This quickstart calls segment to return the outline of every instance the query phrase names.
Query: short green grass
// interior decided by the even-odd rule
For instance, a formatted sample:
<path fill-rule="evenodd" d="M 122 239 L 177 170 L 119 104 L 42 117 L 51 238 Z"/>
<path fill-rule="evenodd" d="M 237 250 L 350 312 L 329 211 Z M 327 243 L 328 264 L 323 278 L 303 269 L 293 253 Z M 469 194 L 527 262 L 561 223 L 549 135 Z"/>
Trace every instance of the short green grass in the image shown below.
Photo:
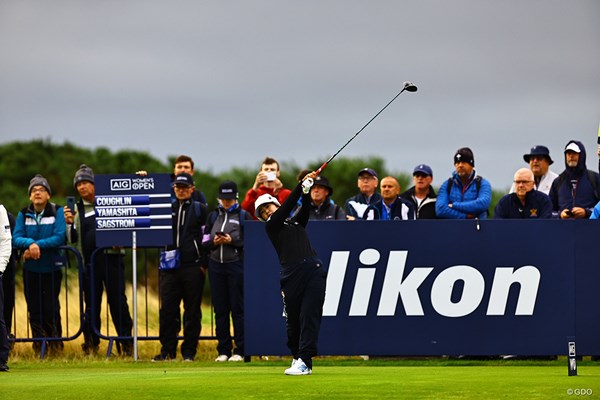
<path fill-rule="evenodd" d="M 155 363 L 147 361 L 134 361 L 117 358 L 106 360 L 91 359 L 69 360 L 20 360 L 12 363 L 10 372 L 0 374 L 0 399 L 74 399 L 81 400 L 140 399 L 363 399 L 556 399 L 584 397 L 575 395 L 577 389 L 592 390 L 592 398 L 600 396 L 600 363 L 580 362 L 578 377 L 567 377 L 566 360 L 547 362 L 517 361 L 450 361 L 441 359 L 425 360 L 372 360 L 368 361 L 323 357 L 314 360 L 314 375 L 295 377 L 285 376 L 282 371 L 289 366 L 289 358 L 264 360 L 253 359 L 251 363 L 228 363 L 218 364 L 206 361 L 187 363 L 179 361 Z"/>

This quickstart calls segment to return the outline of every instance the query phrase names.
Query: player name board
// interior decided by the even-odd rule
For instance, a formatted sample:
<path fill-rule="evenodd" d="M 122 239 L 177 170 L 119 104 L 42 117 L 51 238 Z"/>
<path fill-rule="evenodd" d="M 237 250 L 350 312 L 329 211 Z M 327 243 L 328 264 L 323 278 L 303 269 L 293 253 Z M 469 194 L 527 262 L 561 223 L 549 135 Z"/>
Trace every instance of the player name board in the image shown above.
<path fill-rule="evenodd" d="M 154 247 L 172 244 L 171 188 L 170 174 L 152 174 L 145 176 L 130 174 L 120 175 L 96 175 L 95 182 L 96 242 L 98 247 L 121 246 L 132 247 L 132 232 L 136 231 L 136 244 L 140 247 Z"/>

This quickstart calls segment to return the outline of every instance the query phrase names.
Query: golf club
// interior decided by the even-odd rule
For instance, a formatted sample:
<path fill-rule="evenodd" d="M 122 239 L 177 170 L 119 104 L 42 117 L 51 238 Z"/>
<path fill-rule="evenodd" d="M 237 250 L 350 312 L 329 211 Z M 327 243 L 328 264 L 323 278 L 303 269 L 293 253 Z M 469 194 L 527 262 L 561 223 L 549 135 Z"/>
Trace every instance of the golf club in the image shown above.
<path fill-rule="evenodd" d="M 406 81 L 403 84 L 403 89 L 393 98 L 378 112 L 355 134 L 334 154 L 325 162 L 321 165 L 316 172 L 318 176 L 327 166 L 347 145 L 357 136 L 380 114 L 404 91 L 413 92 L 417 92 L 417 88 L 412 82 Z"/>

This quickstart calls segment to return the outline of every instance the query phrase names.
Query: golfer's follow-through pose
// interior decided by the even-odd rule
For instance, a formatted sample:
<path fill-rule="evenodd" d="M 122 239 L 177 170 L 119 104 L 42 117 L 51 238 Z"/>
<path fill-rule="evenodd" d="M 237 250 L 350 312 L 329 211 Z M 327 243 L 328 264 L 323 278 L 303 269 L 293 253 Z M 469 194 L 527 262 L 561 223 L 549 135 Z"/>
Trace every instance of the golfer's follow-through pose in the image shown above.
<path fill-rule="evenodd" d="M 287 336 L 287 344 L 293 356 L 292 366 L 284 371 L 286 375 L 308 375 L 312 373 L 312 359 L 317 353 L 317 346 L 326 286 L 326 272 L 310 243 L 305 227 L 309 219 L 310 187 L 318 173 L 313 172 L 305 176 L 282 205 L 272 196 L 268 194 L 261 195 L 255 202 L 255 211 L 257 218 L 266 223 L 266 231 L 278 255 L 281 266 L 280 283 L 286 318 Z M 297 215 L 292 218 L 288 218 L 302 195 L 302 206 Z"/>

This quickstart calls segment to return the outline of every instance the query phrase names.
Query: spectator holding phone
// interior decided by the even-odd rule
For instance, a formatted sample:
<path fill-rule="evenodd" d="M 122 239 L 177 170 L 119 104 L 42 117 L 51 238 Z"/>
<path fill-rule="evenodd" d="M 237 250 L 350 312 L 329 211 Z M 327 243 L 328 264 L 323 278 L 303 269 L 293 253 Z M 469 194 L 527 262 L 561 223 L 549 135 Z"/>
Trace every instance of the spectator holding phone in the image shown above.
<path fill-rule="evenodd" d="M 131 337 L 133 325 L 125 292 L 125 279 L 124 250 L 119 248 L 104 249 L 97 251 L 96 240 L 96 221 L 94 171 L 85 164 L 81 164 L 74 177 L 73 183 L 80 197 L 79 201 L 75 203 L 73 197 L 67 198 L 67 205 L 64 209 L 64 216 L 68 226 L 67 233 L 67 240 L 75 245 L 82 252 L 84 263 L 84 290 L 85 310 L 82 330 L 84 338 L 82 348 L 85 354 L 93 354 L 97 353 L 100 341 L 97 332 L 101 326 L 101 305 L 103 292 L 106 288 L 106 297 L 112 320 L 119 337 Z M 133 351 L 133 339 L 119 339 L 117 343 L 117 350 L 121 355 L 131 356 Z"/>
<path fill-rule="evenodd" d="M 292 192 L 288 189 L 285 189 L 280 179 L 280 167 L 278 162 L 274 159 L 270 157 L 266 157 L 261 164 L 261 168 L 256 177 L 253 187 L 248 190 L 242 204 L 242 208 L 247 211 L 251 215 L 253 219 L 257 220 L 255 213 L 254 204 L 257 198 L 264 194 L 268 194 L 276 198 L 282 204 Z"/>
<path fill-rule="evenodd" d="M 598 173 L 587 169 L 586 164 L 586 150 L 582 143 L 574 140 L 570 140 L 565 147 L 564 151 L 565 169 L 553 182 L 549 195 L 553 205 L 553 216 L 557 216 L 562 219 L 578 219 L 589 218 L 592 214 L 593 209 L 600 199 L 599 193 L 600 185 L 600 177 Z"/>
<path fill-rule="evenodd" d="M 232 181 L 223 181 L 219 187 L 217 208 L 209 214 L 203 241 L 203 245 L 209 253 L 208 268 L 212 299 L 215 313 L 218 357 L 214 361 L 219 362 L 229 361 L 236 362 L 244 360 L 244 313 L 243 290 L 243 229 L 244 221 L 252 219 L 249 213 L 244 210 L 239 206 L 237 184 Z M 233 323 L 233 338 L 230 329 L 230 316 Z M 235 341 L 235 350 L 232 346 Z"/>

